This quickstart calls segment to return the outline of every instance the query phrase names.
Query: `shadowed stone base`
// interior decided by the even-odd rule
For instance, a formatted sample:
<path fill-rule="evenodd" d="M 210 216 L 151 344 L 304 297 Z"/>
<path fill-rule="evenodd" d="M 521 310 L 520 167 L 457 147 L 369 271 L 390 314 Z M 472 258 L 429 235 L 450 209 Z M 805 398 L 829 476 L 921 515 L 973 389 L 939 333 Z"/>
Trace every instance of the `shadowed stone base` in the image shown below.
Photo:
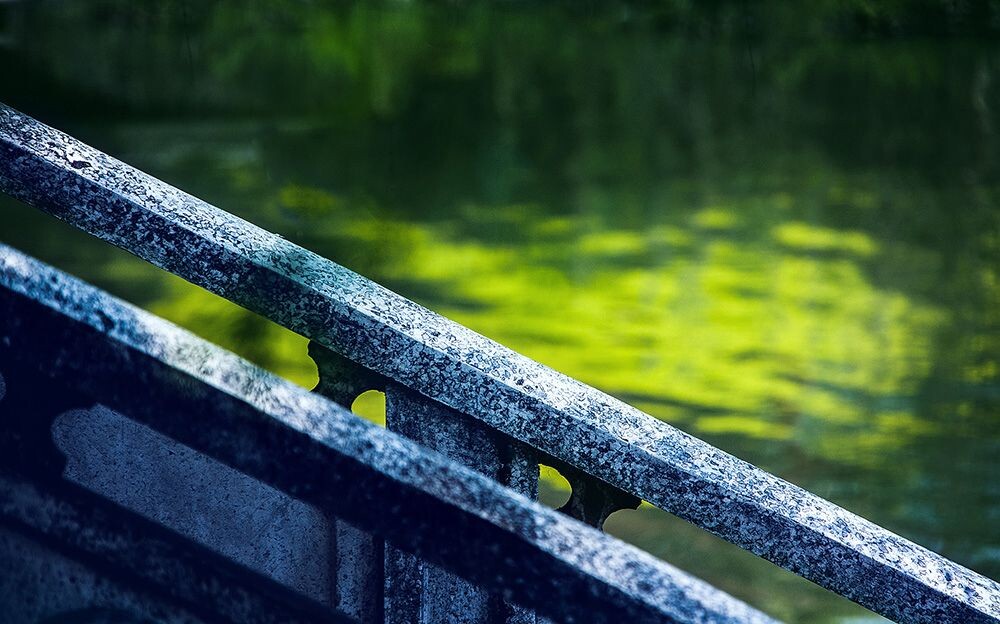
<path fill-rule="evenodd" d="M 334 586 L 331 524 L 322 512 L 221 463 L 172 440 L 103 406 L 85 410 L 73 410 L 58 417 L 53 426 L 53 438 L 67 457 L 65 477 L 274 580 L 324 604 L 334 604 L 331 591 Z"/>

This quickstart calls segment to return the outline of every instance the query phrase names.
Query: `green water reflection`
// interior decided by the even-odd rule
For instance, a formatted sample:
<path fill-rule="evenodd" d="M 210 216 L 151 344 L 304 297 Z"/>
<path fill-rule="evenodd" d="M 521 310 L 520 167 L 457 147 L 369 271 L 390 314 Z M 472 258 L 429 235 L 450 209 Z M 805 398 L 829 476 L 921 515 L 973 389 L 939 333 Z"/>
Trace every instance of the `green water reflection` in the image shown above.
<path fill-rule="evenodd" d="M 807 12 L 777 4 L 714 3 L 699 9 L 680 3 L 610 6 L 267 3 L 165 3 L 143 8 L 120 2 L 12 3 L 0 11 L 0 98 L 174 184 L 329 257 L 514 348 L 995 578 L 1000 577 L 1000 183 L 998 161 L 1000 44 L 976 2 L 964 13 L 935 14 L 936 3 L 819 3 Z M 105 287 L 305 385 L 316 379 L 302 338 L 5 199 L 0 239 Z M 828 622 L 863 616 L 865 611 L 660 512 L 645 508 L 612 517 L 610 530 L 791 622 Z M 379 399 L 370 397 L 360 411 L 376 414 Z"/>

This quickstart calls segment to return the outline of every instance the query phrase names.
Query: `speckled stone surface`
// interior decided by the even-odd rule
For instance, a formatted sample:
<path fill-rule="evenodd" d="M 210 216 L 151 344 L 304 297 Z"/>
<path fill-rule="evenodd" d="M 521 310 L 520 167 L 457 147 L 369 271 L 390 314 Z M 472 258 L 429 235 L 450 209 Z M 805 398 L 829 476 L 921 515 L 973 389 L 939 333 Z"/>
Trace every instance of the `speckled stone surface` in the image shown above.
<path fill-rule="evenodd" d="M 397 382 L 482 421 L 512 437 L 621 488 L 898 622 L 1000 622 L 1000 585 L 649 416 L 609 396 L 513 352 L 346 269 L 172 187 L 9 108 L 0 108 L 0 189 L 208 289 L 256 311 Z"/>
<path fill-rule="evenodd" d="M 434 564 L 561 622 L 611 622 L 765 623 L 773 620 L 705 583 L 630 546 L 530 500 L 480 474 L 414 442 L 362 420 L 323 397 L 300 388 L 182 330 L 0 244 L 0 367 L 8 386 L 0 410 L 16 390 L 16 379 L 39 377 L 38 392 L 64 387 L 76 395 L 89 397 L 169 437 L 318 508 L 330 512 Z M 117 552 L 119 560 L 128 560 L 128 549 Z M 86 528 L 76 539 L 88 540 Z"/>
<path fill-rule="evenodd" d="M 395 609 L 386 609 L 385 624 L 504 624 L 509 607 L 490 593 L 410 555 L 404 554 L 387 544 L 385 550 L 385 603 L 400 605 Z M 480 422 L 458 413 L 391 382 L 386 389 L 386 427 L 492 479 L 508 487 L 512 485 L 504 475 L 511 472 L 505 469 L 504 446 L 498 435 L 492 432 Z"/>
<path fill-rule="evenodd" d="M 459 413 L 370 371 L 311 341 L 308 354 L 317 364 L 319 382 L 313 390 L 345 407 L 365 390 L 379 390 L 386 394 L 386 428 L 436 451 L 532 499 L 537 499 L 539 463 L 536 453 L 469 416 Z M 529 610 L 510 603 L 411 555 L 401 553 L 389 544 L 380 549 L 368 547 L 371 537 L 361 533 L 344 541 L 342 532 L 337 534 L 338 557 L 351 555 L 359 542 L 363 548 L 354 555 L 355 564 L 339 567 L 338 582 L 361 562 L 362 574 L 355 574 L 352 588 L 355 598 L 371 596 L 366 602 L 374 604 L 380 597 L 386 607 L 382 616 L 369 609 L 351 609 L 365 621 L 414 624 L 542 624 L 545 620 Z M 371 573 L 380 564 L 381 575 Z M 345 523 L 338 522 L 339 532 Z"/>

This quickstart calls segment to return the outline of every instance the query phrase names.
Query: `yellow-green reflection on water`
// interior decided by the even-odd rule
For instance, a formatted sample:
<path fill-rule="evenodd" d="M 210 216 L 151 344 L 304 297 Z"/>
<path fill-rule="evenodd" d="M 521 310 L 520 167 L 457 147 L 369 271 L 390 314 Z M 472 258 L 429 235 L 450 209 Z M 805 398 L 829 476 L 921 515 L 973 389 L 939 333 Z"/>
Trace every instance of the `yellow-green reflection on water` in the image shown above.
<path fill-rule="evenodd" d="M 366 215 L 320 190 L 288 186 L 279 193 L 283 207 L 309 214 L 317 229 L 328 223 L 355 243 L 393 249 L 394 260 L 381 270 L 384 279 L 422 282 L 455 304 L 435 306 L 437 311 L 573 376 L 597 385 L 660 418 L 687 424 L 690 431 L 796 441 L 809 454 L 833 460 L 878 465 L 886 450 L 906 444 L 914 436 L 933 435 L 936 425 L 914 416 L 907 403 L 932 365 L 930 337 L 949 320 L 947 309 L 871 283 L 859 262 L 883 262 L 878 244 L 864 233 L 819 227 L 793 220 L 747 233 L 741 229 L 737 210 L 717 208 L 698 210 L 682 223 L 636 230 L 597 230 L 581 220 L 534 215 L 530 206 L 468 207 L 461 218 L 488 229 L 494 222 L 519 229 L 528 242 L 518 246 L 457 238 L 448 222 L 429 225 Z M 895 262 L 915 262 L 904 250 L 895 254 Z M 572 271 L 559 271 L 558 266 L 571 261 Z"/>

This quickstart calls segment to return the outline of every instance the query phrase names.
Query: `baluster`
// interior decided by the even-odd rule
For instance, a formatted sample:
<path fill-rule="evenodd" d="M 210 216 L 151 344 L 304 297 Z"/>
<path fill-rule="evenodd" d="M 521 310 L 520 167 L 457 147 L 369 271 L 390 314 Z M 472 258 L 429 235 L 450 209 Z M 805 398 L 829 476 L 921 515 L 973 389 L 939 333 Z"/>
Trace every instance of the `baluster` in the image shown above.
<path fill-rule="evenodd" d="M 565 504 L 557 510 L 602 531 L 605 522 L 612 513 L 624 509 L 637 509 L 642 502 L 639 498 L 554 458 L 547 458 L 546 461 L 560 472 L 571 485 L 571 495 Z"/>
<path fill-rule="evenodd" d="M 395 383 L 387 385 L 387 427 L 466 465 L 505 485 L 533 498 L 537 497 L 538 463 L 532 452 L 470 417 L 446 407 Z M 386 550 L 386 621 L 395 624 L 481 623 L 486 624 L 528 624 L 536 621 L 533 614 L 503 601 L 483 590 L 387 545 Z M 413 600 L 409 592 L 420 585 L 419 600 Z M 404 597 L 396 604 L 391 602 L 400 593 Z"/>
<path fill-rule="evenodd" d="M 337 547 L 339 604 L 349 612 L 358 614 L 362 621 L 383 621 L 387 624 L 459 623 L 464 624 L 535 624 L 539 621 L 532 612 L 506 603 L 501 599 L 388 544 L 375 544 L 371 537 L 338 521 Z M 533 451 L 476 421 L 380 376 L 315 343 L 310 343 L 309 352 L 320 370 L 320 380 L 315 391 L 348 407 L 359 394 L 372 388 L 386 392 L 386 424 L 387 428 L 444 454 L 531 498 L 537 498 L 538 462 Z M 378 575 L 382 575 L 381 593 L 372 586 Z M 360 590 L 365 596 L 360 602 L 348 595 Z M 350 567 L 363 566 L 364 572 L 357 572 Z M 373 605 L 380 597 L 384 608 Z M 383 555 L 381 565 L 374 560 Z"/>
<path fill-rule="evenodd" d="M 365 624 L 381 624 L 383 620 L 383 607 L 384 547 L 382 541 L 342 520 L 332 519 L 335 533 L 333 541 L 335 552 L 331 559 L 336 568 L 331 575 L 335 584 L 332 590 L 335 606 Z M 354 400 L 362 393 L 368 390 L 385 390 L 385 378 L 352 362 L 314 342 L 309 343 L 309 355 L 316 363 L 319 374 L 319 381 L 314 391 L 349 409 Z"/>

